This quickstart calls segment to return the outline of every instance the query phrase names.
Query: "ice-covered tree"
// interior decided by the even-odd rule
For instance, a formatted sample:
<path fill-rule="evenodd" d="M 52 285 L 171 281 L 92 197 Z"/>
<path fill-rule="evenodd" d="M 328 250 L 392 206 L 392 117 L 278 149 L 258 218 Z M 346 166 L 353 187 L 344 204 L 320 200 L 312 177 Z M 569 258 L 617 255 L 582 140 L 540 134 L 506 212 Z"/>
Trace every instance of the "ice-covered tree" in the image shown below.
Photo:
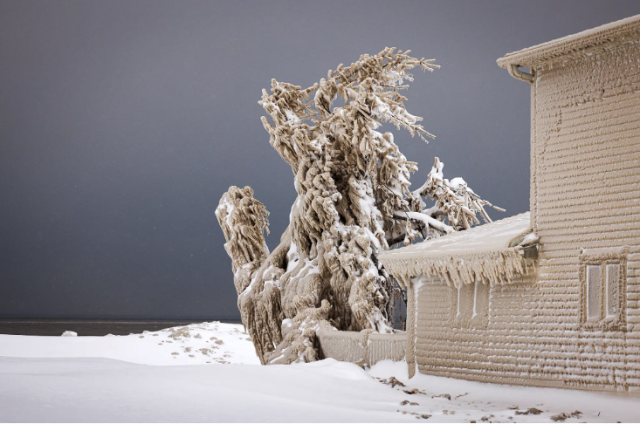
<path fill-rule="evenodd" d="M 227 241 L 225 247 L 231 259 L 242 319 L 252 338 L 258 354 L 263 364 L 318 360 L 316 331 L 321 321 L 326 321 L 338 330 L 392 332 L 394 308 L 398 293 L 396 282 L 377 259 L 378 253 L 399 243 L 410 244 L 417 238 L 428 239 L 468 228 L 478 221 L 477 214 L 490 221 L 483 207 L 489 203 L 475 194 L 460 177 L 450 181 L 443 178 L 443 164 L 437 158 L 426 182 L 416 190 L 410 190 L 410 175 L 417 170 L 417 164 L 406 159 L 396 144 L 392 133 L 377 131 L 386 122 L 427 140 L 431 136 L 418 122 L 422 119 L 406 111 L 401 90 L 408 88 L 404 81 L 412 81 L 410 70 L 417 67 L 430 72 L 439 67 L 433 60 L 417 59 L 393 48 L 387 48 L 375 55 L 365 55 L 348 67 L 341 65 L 311 87 L 305 88 L 272 80 L 270 94 L 264 89 L 260 103 L 268 115 L 262 121 L 272 146 L 292 168 L 297 198 L 291 209 L 289 225 L 275 250 L 269 253 L 263 234 L 268 230 L 267 212 L 263 204 L 254 198 L 252 189 L 232 187 L 221 198 L 216 215 Z M 332 105 L 339 95 L 345 106 Z M 435 201 L 430 208 L 424 201 Z"/>

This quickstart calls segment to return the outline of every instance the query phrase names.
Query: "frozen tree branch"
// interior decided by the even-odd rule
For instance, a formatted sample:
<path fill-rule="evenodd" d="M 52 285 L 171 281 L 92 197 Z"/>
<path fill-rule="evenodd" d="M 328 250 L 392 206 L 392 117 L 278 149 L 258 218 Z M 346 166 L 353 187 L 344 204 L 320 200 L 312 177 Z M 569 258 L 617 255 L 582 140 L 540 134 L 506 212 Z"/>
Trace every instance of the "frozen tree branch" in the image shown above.
<path fill-rule="evenodd" d="M 268 230 L 267 211 L 253 196 L 252 189 L 232 187 L 221 199 L 216 215 L 227 240 L 225 247 L 232 260 L 239 310 L 263 364 L 318 360 L 316 329 L 324 320 L 338 330 L 392 332 L 396 297 L 395 281 L 378 261 L 378 254 L 398 242 L 410 243 L 418 236 L 425 239 L 468 228 L 476 222 L 476 212 L 489 220 L 482 206 L 490 204 L 479 198 L 461 179 L 445 180 L 442 176 L 442 163 L 437 159 L 426 183 L 418 190 L 410 191 L 410 175 L 417 170 L 417 164 L 406 159 L 396 144 L 392 133 L 376 131 L 387 122 L 425 140 L 433 136 L 418 123 L 422 118 L 409 114 L 404 105 L 405 97 L 399 92 L 409 87 L 403 83 L 414 79 L 410 71 L 415 67 L 429 72 L 439 67 L 433 60 L 417 59 L 393 48 L 387 48 L 375 55 L 364 55 L 355 63 L 332 70 L 316 84 L 306 89 L 272 79 L 270 93 L 264 89 L 259 103 L 268 115 L 261 118 L 271 145 L 292 168 L 297 198 L 291 209 L 289 225 L 276 249 L 270 254 L 264 242 L 264 231 Z M 344 101 L 344 107 L 333 107 L 339 95 Z M 435 205 L 428 209 L 424 199 L 435 199 Z"/>

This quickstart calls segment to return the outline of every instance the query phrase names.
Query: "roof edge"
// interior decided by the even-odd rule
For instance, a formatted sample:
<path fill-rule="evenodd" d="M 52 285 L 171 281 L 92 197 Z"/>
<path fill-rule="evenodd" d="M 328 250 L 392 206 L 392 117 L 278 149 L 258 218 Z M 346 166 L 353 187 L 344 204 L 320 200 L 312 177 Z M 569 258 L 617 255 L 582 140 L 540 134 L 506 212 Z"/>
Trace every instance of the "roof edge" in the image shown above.
<path fill-rule="evenodd" d="M 547 42 L 525 49 L 507 54 L 496 61 L 501 68 L 507 69 L 512 66 L 527 67 L 535 67 L 535 65 L 555 60 L 567 56 L 572 56 L 587 53 L 592 50 L 601 48 L 611 45 L 615 45 L 630 41 L 640 40 L 640 14 L 630 17 Z"/>
<path fill-rule="evenodd" d="M 462 284 L 470 284 L 477 280 L 492 286 L 496 284 L 502 285 L 511 283 L 516 275 L 527 275 L 536 269 L 537 263 L 535 259 L 525 257 L 521 249 L 513 248 L 508 248 L 501 251 L 487 251 L 441 258 L 402 258 L 394 259 L 379 257 L 380 261 L 389 272 L 401 281 L 408 281 L 415 276 L 424 275 L 430 277 L 436 277 L 444 279 L 448 285 L 457 287 Z"/>

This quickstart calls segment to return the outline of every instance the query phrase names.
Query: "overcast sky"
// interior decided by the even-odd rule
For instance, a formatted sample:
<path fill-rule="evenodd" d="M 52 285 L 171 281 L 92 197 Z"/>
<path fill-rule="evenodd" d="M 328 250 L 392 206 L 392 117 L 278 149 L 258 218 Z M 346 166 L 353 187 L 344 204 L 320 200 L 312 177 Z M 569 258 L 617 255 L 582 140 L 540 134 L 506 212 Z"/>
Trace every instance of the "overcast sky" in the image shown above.
<path fill-rule="evenodd" d="M 270 247 L 274 247 L 286 225 L 295 194 L 290 168 L 270 146 L 260 120 L 264 110 L 256 103 L 272 78 L 304 86 L 312 85 L 340 63 L 350 64 L 364 53 L 375 54 L 387 46 L 410 49 L 416 57 L 436 58 L 442 68 L 431 74 L 416 72 L 406 105 L 411 113 L 424 117 L 424 128 L 438 136 L 429 145 L 391 127 L 404 154 L 421 165 L 411 181 L 421 185 L 437 155 L 445 164 L 445 178 L 463 177 L 480 196 L 507 209 L 507 213 L 489 212 L 496 219 L 528 210 L 529 181 L 530 87 L 496 66 L 496 59 L 509 52 L 640 13 L 640 2 L 634 1 L 310 1 L 50 1 L 0 0 L 0 317 L 222 319 L 239 318 L 230 261 L 223 248 L 224 238 L 213 214 L 220 198 L 230 185 L 250 185 L 271 213 Z"/>

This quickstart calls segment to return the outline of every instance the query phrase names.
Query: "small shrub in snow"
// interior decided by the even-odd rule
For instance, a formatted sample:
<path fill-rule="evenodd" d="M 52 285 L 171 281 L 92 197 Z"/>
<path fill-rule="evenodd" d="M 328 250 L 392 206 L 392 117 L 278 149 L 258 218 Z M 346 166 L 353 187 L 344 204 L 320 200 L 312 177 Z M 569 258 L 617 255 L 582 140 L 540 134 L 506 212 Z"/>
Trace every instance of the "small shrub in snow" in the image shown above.
<path fill-rule="evenodd" d="M 582 416 L 582 412 L 577 410 L 571 413 L 567 413 L 563 412 L 562 413 L 549 417 L 554 421 L 564 421 L 569 418 L 574 418 L 578 419 Z"/>
<path fill-rule="evenodd" d="M 381 383 L 389 385 L 391 385 L 392 388 L 396 386 L 397 385 L 401 387 L 405 387 L 405 384 L 400 381 L 393 376 L 392 376 L 387 379 L 378 379 Z"/>
<path fill-rule="evenodd" d="M 531 414 L 532 415 L 538 415 L 542 413 L 543 411 L 539 409 L 535 408 L 530 408 L 525 411 L 516 411 L 515 414 L 518 415 L 527 415 Z"/>
<path fill-rule="evenodd" d="M 451 400 L 451 395 L 447 393 L 445 394 L 435 395 L 431 397 L 433 398 L 446 398 L 447 400 Z"/>

